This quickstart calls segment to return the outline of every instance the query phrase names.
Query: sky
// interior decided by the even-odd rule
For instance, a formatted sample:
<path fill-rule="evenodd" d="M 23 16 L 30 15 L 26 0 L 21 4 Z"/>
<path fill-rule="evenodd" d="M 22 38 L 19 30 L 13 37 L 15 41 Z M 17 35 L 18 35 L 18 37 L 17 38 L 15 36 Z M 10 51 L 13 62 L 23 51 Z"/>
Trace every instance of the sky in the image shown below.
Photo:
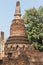
<path fill-rule="evenodd" d="M 16 5 L 16 1 L 20 1 L 21 6 L 21 10 L 22 16 L 24 14 L 25 10 L 35 7 L 35 8 L 39 8 L 39 6 L 43 6 L 43 0 L 0 0 L 0 32 L 3 31 L 4 32 L 4 36 L 5 40 L 9 37 L 10 33 L 10 26 L 12 22 L 12 21 L 14 18 L 15 9 Z"/>

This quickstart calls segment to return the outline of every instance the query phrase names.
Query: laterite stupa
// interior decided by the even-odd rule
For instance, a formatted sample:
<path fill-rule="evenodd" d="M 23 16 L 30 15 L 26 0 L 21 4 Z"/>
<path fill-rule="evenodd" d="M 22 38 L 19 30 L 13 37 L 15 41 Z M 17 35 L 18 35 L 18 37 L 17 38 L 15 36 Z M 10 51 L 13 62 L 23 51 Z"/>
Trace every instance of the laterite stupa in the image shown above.
<path fill-rule="evenodd" d="M 20 2 L 18 1 L 17 0 L 15 13 L 14 16 L 14 18 L 10 27 L 10 36 L 6 42 L 5 46 L 6 48 L 5 47 L 5 52 L 6 54 L 11 53 L 12 53 L 12 56 L 14 52 L 13 52 L 16 48 L 16 50 L 19 50 L 21 48 L 27 47 L 29 44 L 28 45 L 29 41 L 26 36 L 24 23 L 23 19 L 21 19 L 21 13 L 20 6 Z M 15 48 L 15 49 L 14 49 L 14 48 Z"/>
<path fill-rule="evenodd" d="M 7 40 L 5 44 L 5 55 L 1 61 L 0 60 L 0 65 L 43 65 L 43 52 L 39 52 L 39 51 L 34 49 L 34 48 L 29 42 L 28 38 L 26 36 L 25 28 L 24 24 L 24 20 L 21 18 L 21 14 L 20 3 L 18 0 L 16 3 L 16 7 L 15 11 L 14 18 L 12 21 L 12 23 L 10 27 L 10 35 Z"/>

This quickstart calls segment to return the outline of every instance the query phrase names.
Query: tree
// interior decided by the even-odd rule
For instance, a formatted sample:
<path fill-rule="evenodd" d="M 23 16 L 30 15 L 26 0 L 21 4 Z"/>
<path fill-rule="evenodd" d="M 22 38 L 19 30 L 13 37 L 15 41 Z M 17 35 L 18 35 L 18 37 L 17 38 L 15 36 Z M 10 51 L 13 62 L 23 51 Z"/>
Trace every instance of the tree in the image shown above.
<path fill-rule="evenodd" d="M 43 45 L 42 41 L 43 37 L 43 7 L 40 6 L 39 9 L 31 8 L 33 9 L 27 10 L 26 10 L 24 15 L 23 18 L 25 22 L 26 32 L 28 38 L 32 45 L 37 49 L 42 50 L 43 49 Z"/>

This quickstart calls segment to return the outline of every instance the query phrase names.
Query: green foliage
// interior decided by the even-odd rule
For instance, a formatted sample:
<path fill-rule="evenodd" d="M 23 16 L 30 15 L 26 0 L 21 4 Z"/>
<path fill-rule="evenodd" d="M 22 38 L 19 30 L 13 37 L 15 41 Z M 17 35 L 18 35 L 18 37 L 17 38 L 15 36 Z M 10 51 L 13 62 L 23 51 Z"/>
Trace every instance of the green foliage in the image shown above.
<path fill-rule="evenodd" d="M 43 37 L 43 7 L 40 6 L 39 9 L 31 8 L 33 9 L 27 10 L 26 10 L 24 15 L 23 18 L 25 22 L 26 32 L 28 38 L 31 43 L 32 45 L 33 43 L 33 46 L 37 49 L 42 50 L 43 49 L 43 45 L 42 41 Z"/>

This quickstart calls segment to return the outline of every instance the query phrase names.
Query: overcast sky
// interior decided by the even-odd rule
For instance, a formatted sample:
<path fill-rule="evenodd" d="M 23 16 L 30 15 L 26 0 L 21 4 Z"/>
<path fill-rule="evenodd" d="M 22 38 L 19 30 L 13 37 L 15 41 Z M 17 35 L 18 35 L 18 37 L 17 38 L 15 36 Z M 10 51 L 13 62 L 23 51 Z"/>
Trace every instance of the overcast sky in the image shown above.
<path fill-rule="evenodd" d="M 5 37 L 6 40 L 8 38 L 10 33 L 10 29 L 11 21 L 13 20 L 14 16 L 15 9 L 16 3 L 17 0 L 0 0 L 0 31 L 4 31 Z M 22 16 L 27 8 L 28 9 L 29 9 L 33 7 L 38 8 L 39 6 L 43 6 L 43 0 L 19 0 L 21 4 L 21 10 Z"/>

